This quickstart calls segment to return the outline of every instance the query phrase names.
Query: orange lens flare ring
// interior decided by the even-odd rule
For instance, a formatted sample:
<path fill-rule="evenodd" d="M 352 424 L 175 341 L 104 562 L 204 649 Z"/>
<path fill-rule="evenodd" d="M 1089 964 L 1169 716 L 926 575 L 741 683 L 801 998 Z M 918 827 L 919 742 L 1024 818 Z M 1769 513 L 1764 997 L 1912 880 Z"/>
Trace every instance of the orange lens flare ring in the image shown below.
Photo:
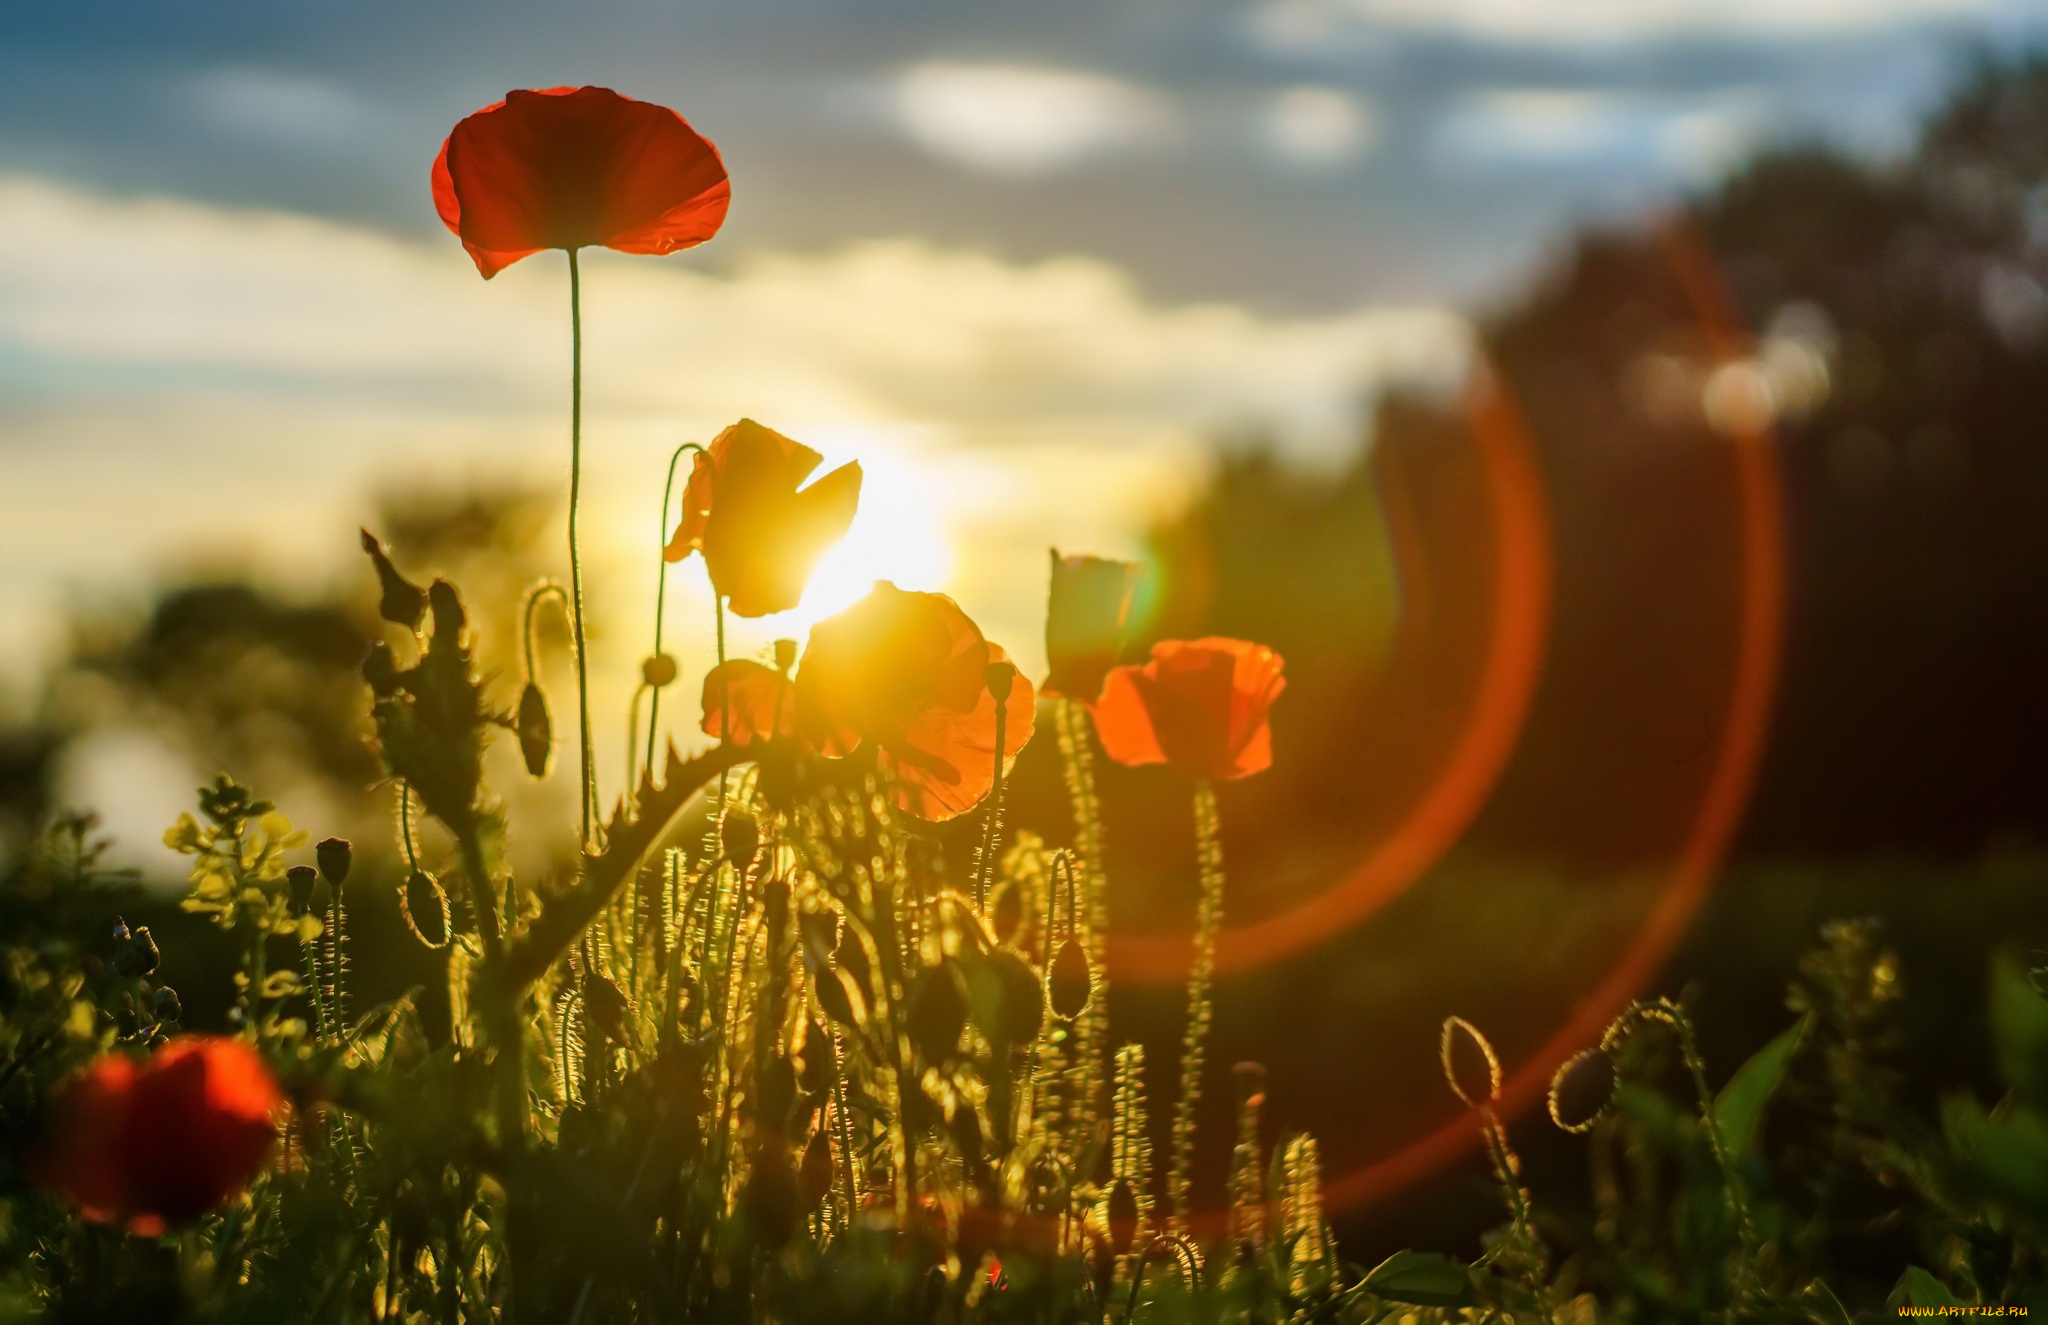
<path fill-rule="evenodd" d="M 1784 626 L 1785 584 L 1784 510 L 1774 435 L 1767 425 L 1733 427 L 1728 436 L 1737 494 L 1741 554 L 1735 671 L 1725 726 L 1706 788 L 1656 904 L 1619 960 L 1561 1028 L 1507 1078 L 1498 1109 L 1509 1117 L 1544 1098 L 1552 1072 L 1570 1055 L 1599 1041 L 1605 1027 L 1660 969 L 1698 911 L 1742 816 L 1765 745 L 1774 699 Z M 1724 363 L 1744 357 L 1750 345 L 1711 255 L 1693 229 L 1674 219 L 1661 231 L 1662 250 L 1714 361 Z M 1342 1209 L 1387 1196 L 1458 1156 L 1481 1136 L 1479 1119 L 1469 1113 L 1386 1158 L 1325 1184 L 1328 1208 Z"/>

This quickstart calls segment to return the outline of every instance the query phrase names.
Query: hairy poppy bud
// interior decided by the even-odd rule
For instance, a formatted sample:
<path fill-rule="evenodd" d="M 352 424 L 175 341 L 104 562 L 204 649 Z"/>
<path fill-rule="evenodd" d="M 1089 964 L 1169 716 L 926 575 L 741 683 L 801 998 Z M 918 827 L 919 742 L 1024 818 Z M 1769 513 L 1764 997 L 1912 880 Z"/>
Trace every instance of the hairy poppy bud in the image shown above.
<path fill-rule="evenodd" d="M 114 964 L 116 971 L 123 975 L 135 976 L 148 975 L 156 969 L 160 961 L 160 951 L 147 926 L 136 926 L 126 944 L 116 954 Z"/>
<path fill-rule="evenodd" d="M 379 541 L 366 530 L 361 530 L 362 546 L 372 559 L 380 584 L 379 614 L 383 619 L 416 631 L 421 621 L 427 601 L 426 594 L 402 576 L 393 566 Z"/>
<path fill-rule="evenodd" d="M 1022 923 L 1023 891 L 1021 885 L 1013 881 L 999 886 L 990 900 L 990 928 L 997 941 L 1006 943 L 1014 939 Z"/>
<path fill-rule="evenodd" d="M 316 860 L 320 874 L 332 885 L 338 888 L 347 880 L 352 861 L 352 846 L 348 840 L 333 837 L 323 840 L 316 845 Z"/>
<path fill-rule="evenodd" d="M 609 977 L 599 973 L 586 975 L 581 987 L 585 1023 L 598 1033 L 606 1043 L 623 1043 L 628 1035 L 630 1003 L 622 989 Z"/>
<path fill-rule="evenodd" d="M 832 1159 L 828 1133 L 821 1125 L 814 1131 L 801 1159 L 798 1174 L 799 1206 L 806 1213 L 816 1210 L 830 1189 L 833 1173 Z"/>
<path fill-rule="evenodd" d="M 1036 1039 L 1045 1019 L 1045 995 L 1037 972 L 1020 956 L 1009 950 L 997 949 L 989 954 L 988 960 L 996 976 L 1000 997 L 1000 1017 L 991 1039 L 999 1038 L 1011 1045 L 1026 1045 Z"/>
<path fill-rule="evenodd" d="M 182 1018 L 182 1005 L 178 995 L 174 989 L 165 986 L 157 989 L 154 994 L 152 1006 L 154 1014 L 159 1022 L 176 1022 Z"/>
<path fill-rule="evenodd" d="M 112 931 L 112 938 L 117 945 L 127 942 L 130 936 L 130 931 L 123 918 L 117 916 L 114 921 Z"/>
<path fill-rule="evenodd" d="M 909 994 L 907 1026 L 912 1043 L 927 1063 L 937 1064 L 954 1055 L 968 1016 L 969 1006 L 958 965 L 950 960 L 924 969 Z"/>
<path fill-rule="evenodd" d="M 454 643 L 466 625 L 466 614 L 457 591 L 447 580 L 437 578 L 428 590 L 428 600 L 434 617 L 434 633 L 437 639 Z"/>
<path fill-rule="evenodd" d="M 1443 1022 L 1440 1040 L 1440 1059 L 1448 1084 L 1461 1101 L 1474 1108 L 1500 1100 L 1501 1070 L 1498 1058 L 1489 1041 L 1474 1025 L 1454 1015 Z"/>
<path fill-rule="evenodd" d="M 1118 1179 L 1109 1192 L 1107 1218 L 1111 1246 L 1118 1256 L 1128 1255 L 1133 1247 L 1139 1222 L 1140 1212 L 1136 1195 L 1128 1182 Z"/>
<path fill-rule="evenodd" d="M 416 937 L 429 949 L 439 949 L 449 941 L 452 920 L 449 901 L 445 890 L 436 877 L 423 869 L 414 869 L 408 875 L 401 897 L 402 916 Z"/>
<path fill-rule="evenodd" d="M 398 670 L 390 648 L 380 641 L 372 646 L 361 667 L 361 675 L 377 698 L 388 698 L 396 694 L 401 684 Z"/>
<path fill-rule="evenodd" d="M 642 680 L 651 688 L 660 689 L 672 683 L 678 675 L 678 667 L 674 658 L 664 653 L 652 655 L 642 662 Z"/>
<path fill-rule="evenodd" d="M 837 1046 L 829 1034 L 814 1019 L 807 1023 L 801 1052 L 802 1066 L 800 1080 L 803 1089 L 811 1094 L 821 1090 L 835 1079 L 837 1071 Z"/>
<path fill-rule="evenodd" d="M 1263 1102 L 1268 1074 L 1265 1065 L 1254 1061 L 1244 1061 L 1233 1065 L 1232 1075 L 1237 1087 L 1241 1105 L 1257 1106 Z"/>
<path fill-rule="evenodd" d="M 1611 1103 L 1616 1083 L 1616 1075 L 1612 1059 L 1600 1048 L 1582 1050 L 1560 1066 L 1552 1078 L 1547 1108 L 1556 1125 L 1569 1132 L 1580 1133 L 1590 1130 L 1605 1114 Z"/>
<path fill-rule="evenodd" d="M 1050 999 L 1053 1012 L 1062 1019 L 1071 1020 L 1080 1016 L 1087 1008 L 1092 996 L 1092 970 L 1086 951 L 1078 940 L 1069 938 L 1054 955 L 1049 975 Z"/>
<path fill-rule="evenodd" d="M 319 873 L 314 867 L 302 864 L 289 867 L 286 875 L 289 886 L 289 901 L 292 913 L 296 915 L 305 914 L 310 901 L 313 888 L 319 877 Z"/>
<path fill-rule="evenodd" d="M 794 667 L 797 659 L 798 647 L 796 641 L 789 639 L 778 639 L 773 643 L 775 669 L 786 674 Z"/>
<path fill-rule="evenodd" d="M 522 691 L 516 718 L 516 733 L 523 760 L 530 775 L 538 780 L 547 774 L 552 746 L 551 717 L 542 691 L 536 683 L 529 681 Z"/>
<path fill-rule="evenodd" d="M 743 871 L 752 863 L 759 851 L 759 828 L 753 817 L 744 811 L 728 808 L 720 830 L 720 838 L 725 857 Z"/>

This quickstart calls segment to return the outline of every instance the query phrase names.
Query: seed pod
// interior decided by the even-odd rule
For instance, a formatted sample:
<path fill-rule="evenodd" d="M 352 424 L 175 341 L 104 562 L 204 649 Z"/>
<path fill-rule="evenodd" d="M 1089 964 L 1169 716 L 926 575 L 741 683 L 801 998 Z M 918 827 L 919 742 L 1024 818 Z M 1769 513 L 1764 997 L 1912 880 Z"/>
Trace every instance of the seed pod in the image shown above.
<path fill-rule="evenodd" d="M 352 847 L 349 841 L 334 836 L 319 842 L 316 847 L 316 859 L 320 873 L 329 883 L 338 888 L 346 881 L 352 864 Z"/>
<path fill-rule="evenodd" d="M 750 814 L 738 809 L 728 809 L 720 828 L 720 839 L 725 858 L 743 872 L 751 865 L 759 851 L 760 837 L 758 824 Z"/>
<path fill-rule="evenodd" d="M 400 687 L 400 676 L 392 652 L 387 644 L 379 642 L 372 646 L 361 667 L 361 675 L 377 698 L 388 698 L 396 694 Z"/>
<path fill-rule="evenodd" d="M 1020 956 L 1010 950 L 996 949 L 988 957 L 997 978 L 1001 1001 L 1001 1023 L 997 1034 L 1010 1045 L 1026 1045 L 1036 1039 L 1045 1020 L 1045 995 L 1038 973 Z"/>
<path fill-rule="evenodd" d="M 313 887 L 320 875 L 314 867 L 301 864 L 290 867 L 287 871 L 287 879 L 289 886 L 289 901 L 292 914 L 301 915 L 305 913 Z"/>
<path fill-rule="evenodd" d="M 1487 1039 L 1474 1025 L 1454 1015 L 1443 1022 L 1440 1040 L 1440 1058 L 1447 1082 L 1461 1101 L 1474 1108 L 1499 1100 L 1501 1089 L 1501 1070 L 1497 1055 Z"/>
<path fill-rule="evenodd" d="M 986 687 L 999 704 L 1008 701 L 1018 675 L 1018 669 L 1006 659 L 988 663 L 984 669 L 984 680 Z"/>
<path fill-rule="evenodd" d="M 522 690 L 516 717 L 515 732 L 526 769 L 533 778 L 542 779 L 548 774 L 552 745 L 552 729 L 551 718 L 544 695 L 537 683 L 529 681 Z"/>
<path fill-rule="evenodd" d="M 948 960 L 927 968 L 918 977 L 910 993 L 906 1020 L 911 1042 L 927 1063 L 938 1064 L 954 1055 L 968 1018 L 969 1006 L 960 971 L 956 962 Z"/>
<path fill-rule="evenodd" d="M 787 674 L 796 664 L 798 647 L 796 641 L 788 639 L 779 639 L 774 642 L 774 657 L 776 670 Z"/>
<path fill-rule="evenodd" d="M 678 665 L 673 657 L 664 653 L 659 653 L 646 658 L 642 664 L 642 677 L 645 684 L 654 689 L 660 689 L 674 682 L 678 674 Z"/>
<path fill-rule="evenodd" d="M 181 1000 L 175 990 L 168 986 L 162 986 L 155 991 L 152 1004 L 153 1013 L 159 1022 L 178 1022 L 182 1016 Z"/>
<path fill-rule="evenodd" d="M 833 1166 L 828 1131 L 821 1125 L 813 1133 L 800 1161 L 798 1177 L 799 1206 L 806 1213 L 816 1210 L 830 1189 L 833 1176 Z"/>
<path fill-rule="evenodd" d="M 466 624 L 466 614 L 455 586 L 443 579 L 435 579 L 428 592 L 428 599 L 434 619 L 434 632 L 436 639 L 449 643 L 455 643 Z"/>
<path fill-rule="evenodd" d="M 1092 968 L 1085 949 L 1077 939 L 1069 938 L 1056 952 L 1051 965 L 1049 976 L 1051 1008 L 1056 1016 L 1071 1021 L 1086 1011 L 1092 998 Z"/>
<path fill-rule="evenodd" d="M 361 530 L 362 546 L 372 559 L 380 584 L 379 612 L 383 619 L 416 631 L 421 621 L 427 601 L 426 596 L 417 586 L 408 581 L 395 569 L 378 540 L 366 530 Z"/>
<path fill-rule="evenodd" d="M 1556 1125 L 1567 1132 L 1582 1133 L 1590 1130 L 1606 1113 L 1612 1102 L 1616 1081 L 1615 1065 L 1607 1053 L 1597 1047 L 1583 1050 L 1559 1066 L 1552 1080 L 1548 1100 L 1549 1113 Z"/>

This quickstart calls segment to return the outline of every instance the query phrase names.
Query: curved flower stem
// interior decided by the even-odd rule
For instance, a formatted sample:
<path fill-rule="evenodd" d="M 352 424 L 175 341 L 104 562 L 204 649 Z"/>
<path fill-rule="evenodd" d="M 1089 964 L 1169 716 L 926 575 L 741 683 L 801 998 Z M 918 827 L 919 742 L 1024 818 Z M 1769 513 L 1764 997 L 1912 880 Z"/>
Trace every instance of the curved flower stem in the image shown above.
<path fill-rule="evenodd" d="M 543 580 L 528 590 L 523 608 L 521 634 L 525 678 L 529 683 L 537 680 L 534 652 L 533 631 L 534 617 L 540 602 L 552 597 L 561 604 L 565 617 L 573 619 L 573 612 L 567 592 L 557 583 L 551 580 Z"/>
<path fill-rule="evenodd" d="M 587 850 L 593 846 L 593 818 L 597 795 L 594 753 L 592 748 L 584 605 L 580 548 L 581 414 L 582 395 L 581 364 L 580 271 L 577 248 L 568 248 L 572 334 L 572 386 L 571 475 L 568 520 L 568 536 L 571 570 L 571 615 L 577 673 L 581 759 L 582 843 Z"/>
<path fill-rule="evenodd" d="M 1188 1019 L 1183 1041 L 1179 1088 L 1171 1134 L 1172 1154 L 1168 1180 L 1170 1209 L 1168 1229 L 1172 1235 L 1185 1235 L 1190 1211 L 1189 1191 L 1192 1167 L 1196 1107 L 1199 1095 L 1206 1037 L 1211 1018 L 1210 987 L 1214 969 L 1216 938 L 1221 925 L 1225 877 L 1218 814 L 1213 784 L 1205 777 L 1196 782 L 1194 804 L 1200 883 L 1193 957 L 1188 985 Z"/>
<path fill-rule="evenodd" d="M 675 449 L 669 462 L 657 534 L 657 545 L 661 550 L 658 563 L 657 592 L 654 620 L 653 653 L 657 658 L 662 654 L 665 614 L 665 594 L 668 559 L 666 554 L 668 517 L 677 467 L 684 452 L 694 451 L 702 455 L 705 449 L 696 442 L 686 442 Z M 651 701 L 645 760 L 646 767 L 653 768 L 656 759 L 661 695 L 662 687 L 656 687 Z"/>

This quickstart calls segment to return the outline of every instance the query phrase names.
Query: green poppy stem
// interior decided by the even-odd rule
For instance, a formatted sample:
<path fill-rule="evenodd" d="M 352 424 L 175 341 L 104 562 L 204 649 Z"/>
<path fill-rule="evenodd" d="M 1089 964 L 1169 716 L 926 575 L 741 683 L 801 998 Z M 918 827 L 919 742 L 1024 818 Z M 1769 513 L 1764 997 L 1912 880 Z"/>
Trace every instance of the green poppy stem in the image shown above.
<path fill-rule="evenodd" d="M 1191 1210 L 1190 1191 L 1195 1133 L 1195 1119 L 1212 1010 L 1210 992 L 1214 969 L 1216 942 L 1222 919 L 1225 875 L 1214 786 L 1207 777 L 1197 780 L 1194 797 L 1200 883 L 1193 957 L 1187 988 L 1188 1015 L 1182 1048 L 1179 1088 L 1171 1134 L 1172 1150 L 1168 1181 L 1169 1213 L 1168 1232 L 1185 1235 Z"/>
<path fill-rule="evenodd" d="M 665 621 L 665 596 L 667 565 L 668 519 L 677 467 L 683 454 L 690 451 L 704 453 L 704 448 L 697 443 L 687 442 L 676 448 L 669 463 L 657 533 L 659 553 L 655 612 L 653 653 L 655 657 L 661 656 Z M 645 766 L 650 769 L 657 767 L 656 760 L 662 687 L 656 687 L 650 705 Z"/>
<path fill-rule="evenodd" d="M 577 248 L 568 248 L 572 334 L 571 476 L 568 521 L 568 537 L 571 568 L 572 627 L 578 681 L 581 790 L 581 843 L 586 852 L 594 847 L 593 822 L 597 792 L 591 730 L 584 604 L 580 550 L 581 417 L 582 394 L 581 365 L 580 271 Z"/>

